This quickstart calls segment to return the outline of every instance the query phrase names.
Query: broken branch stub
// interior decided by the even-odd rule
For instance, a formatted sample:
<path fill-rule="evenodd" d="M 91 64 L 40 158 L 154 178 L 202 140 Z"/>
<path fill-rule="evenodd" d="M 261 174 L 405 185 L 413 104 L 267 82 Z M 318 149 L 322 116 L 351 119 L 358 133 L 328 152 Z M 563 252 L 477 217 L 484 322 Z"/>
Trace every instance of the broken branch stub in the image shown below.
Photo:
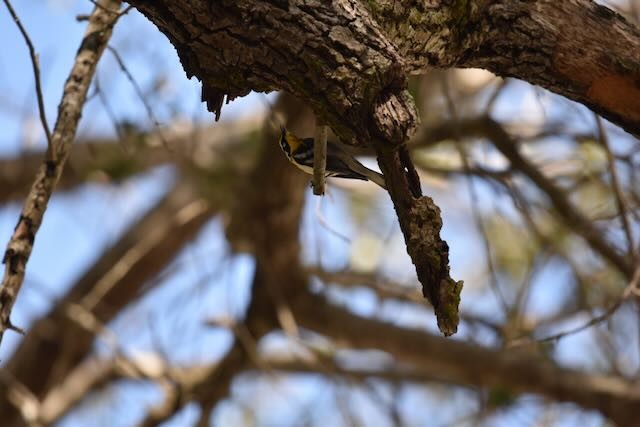
<path fill-rule="evenodd" d="M 391 67 L 389 85 L 380 94 L 372 111 L 372 118 L 375 138 L 373 142 L 381 169 L 384 175 L 405 241 L 408 253 L 416 269 L 417 275 L 423 289 L 423 294 L 433 305 L 440 331 L 446 336 L 456 333 L 459 320 L 458 308 L 463 282 L 451 279 L 449 272 L 448 244 L 440 238 L 442 223 L 440 210 L 431 198 L 423 196 L 418 175 L 404 143 L 414 134 L 418 124 L 418 117 L 413 99 L 406 89 L 405 74 L 397 67 Z"/>
<path fill-rule="evenodd" d="M 408 253 L 416 269 L 417 275 L 423 289 L 423 294 L 433 305 L 440 331 L 447 337 L 455 333 L 459 322 L 458 308 L 463 281 L 454 281 L 449 274 L 448 244 L 440 238 L 442 223 L 440 210 L 431 198 L 422 195 L 419 180 L 406 148 L 403 144 L 414 132 L 417 125 L 417 116 L 412 98 L 406 90 L 397 88 L 395 93 L 383 94 L 372 113 L 376 134 L 380 136 L 374 142 L 379 164 L 384 175 L 405 241 Z"/>

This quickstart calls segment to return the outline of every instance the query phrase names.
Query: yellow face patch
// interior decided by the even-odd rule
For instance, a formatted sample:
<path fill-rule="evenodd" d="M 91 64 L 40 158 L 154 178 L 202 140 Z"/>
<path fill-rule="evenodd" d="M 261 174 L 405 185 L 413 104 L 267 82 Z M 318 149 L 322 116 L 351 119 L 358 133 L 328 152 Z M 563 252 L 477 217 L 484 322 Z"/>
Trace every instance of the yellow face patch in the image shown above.
<path fill-rule="evenodd" d="M 287 132 L 286 135 L 286 139 L 291 151 L 291 153 L 295 153 L 299 147 L 301 143 L 300 139 L 296 137 L 296 136 L 289 132 Z"/>

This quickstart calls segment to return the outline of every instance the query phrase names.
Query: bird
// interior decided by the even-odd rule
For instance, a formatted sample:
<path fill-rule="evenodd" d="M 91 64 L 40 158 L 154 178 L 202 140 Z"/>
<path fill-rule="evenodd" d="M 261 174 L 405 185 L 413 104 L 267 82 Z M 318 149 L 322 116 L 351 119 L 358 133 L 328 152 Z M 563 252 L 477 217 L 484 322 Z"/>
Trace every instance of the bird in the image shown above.
<path fill-rule="evenodd" d="M 366 167 L 337 144 L 331 141 L 327 141 L 326 177 L 335 177 L 371 181 L 386 190 L 386 183 L 383 175 Z M 312 175 L 314 174 L 314 138 L 300 138 L 288 131 L 285 127 L 281 126 L 281 135 L 279 143 L 288 160 L 305 173 Z"/>

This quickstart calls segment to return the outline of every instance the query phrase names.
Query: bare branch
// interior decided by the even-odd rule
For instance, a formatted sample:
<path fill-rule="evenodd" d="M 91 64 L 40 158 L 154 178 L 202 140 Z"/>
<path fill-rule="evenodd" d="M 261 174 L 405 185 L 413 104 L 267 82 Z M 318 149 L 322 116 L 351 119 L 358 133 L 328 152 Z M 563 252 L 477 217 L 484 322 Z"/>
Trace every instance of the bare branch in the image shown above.
<path fill-rule="evenodd" d="M 11 329 L 10 314 L 23 282 L 27 262 L 30 256 L 36 234 L 41 224 L 50 197 L 59 179 L 70 151 L 90 83 L 100 56 L 109 39 L 116 20 L 119 15 L 111 16 L 102 9 L 96 7 L 93 12 L 69 77 L 66 82 L 57 120 L 51 140 L 49 154 L 41 166 L 25 203 L 16 228 L 7 246 L 3 259 L 5 271 L 0 292 L 0 344 L 5 330 Z M 103 0 L 102 5 L 111 8 L 117 8 L 120 4 L 120 0 Z"/>
<path fill-rule="evenodd" d="M 630 210 L 619 179 L 614 157 L 609 143 L 609 139 L 601 119 L 596 114 L 595 117 L 600 141 L 606 151 L 612 183 L 612 185 L 616 199 L 618 209 L 622 224 L 627 240 L 629 254 L 631 259 L 635 261 L 637 260 L 637 251 L 635 245 L 631 225 L 628 216 Z"/>
<path fill-rule="evenodd" d="M 632 383 L 616 377 L 582 373 L 551 365 L 547 359 L 535 358 L 529 352 L 503 351 L 492 350 L 434 336 L 417 329 L 404 328 L 375 320 L 359 317 L 343 309 L 326 303 L 323 298 L 308 294 L 298 296 L 292 306 L 298 322 L 303 326 L 337 340 L 344 340 L 356 348 L 377 348 L 390 353 L 400 361 L 411 363 L 424 372 L 442 380 L 468 385 L 508 387 L 515 392 L 526 393 L 538 393 L 557 400 L 574 402 L 584 407 L 598 410 L 621 425 L 633 425 L 639 421 L 638 406 L 640 402 L 640 390 Z"/>
<path fill-rule="evenodd" d="M 65 378 L 91 350 L 95 335 L 67 317 L 67 309 L 70 305 L 86 303 L 83 309 L 89 311 L 102 323 L 106 323 L 125 307 L 149 289 L 149 280 L 156 276 L 197 233 L 216 211 L 187 184 L 182 184 L 175 187 L 137 222 L 123 232 L 123 237 L 104 253 L 70 288 L 69 292 L 51 308 L 50 312 L 34 323 L 28 334 L 20 343 L 12 358 L 7 362 L 6 369 L 36 395 L 41 396 L 53 385 Z M 6 392 L 0 383 L 0 411 L 3 415 L 3 424 L 14 425 L 16 415 L 6 400 Z M 39 357 L 44 354 L 48 355 L 43 360 Z"/>
<path fill-rule="evenodd" d="M 47 154 L 47 160 L 53 160 L 52 156 L 54 155 L 52 143 L 52 138 L 48 123 L 46 116 L 46 111 L 44 105 L 40 74 L 39 59 L 32 42 L 27 32 L 23 26 L 19 18 L 13 8 L 9 0 L 3 0 L 13 19 L 20 31 L 28 47 L 30 55 L 35 81 L 35 86 L 39 112 L 40 119 L 46 138 L 48 147 Z"/>
<path fill-rule="evenodd" d="M 165 148 L 170 149 L 170 147 L 163 135 L 160 123 L 157 118 L 153 110 L 141 88 L 125 64 L 123 59 L 115 48 L 111 46 L 107 46 L 107 50 L 113 55 L 120 68 L 123 72 L 133 87 L 138 97 L 141 101 L 146 111 L 149 118 L 152 122 L 156 129 L 156 133 L 162 142 Z"/>
<path fill-rule="evenodd" d="M 403 233 L 408 253 L 416 269 L 417 275 L 422 287 L 424 296 L 433 305 L 440 331 L 446 336 L 456 333 L 459 320 L 458 309 L 463 282 L 452 279 L 449 273 L 449 246 L 440 236 L 442 221 L 439 208 L 430 197 L 422 195 L 418 177 L 405 146 L 392 150 L 386 148 L 384 143 L 376 143 L 378 162 L 386 180 L 389 193 L 393 202 L 401 229 Z"/>
<path fill-rule="evenodd" d="M 592 318 L 583 324 L 572 329 L 538 339 L 523 338 L 514 340 L 509 343 L 509 347 L 517 347 L 527 345 L 534 343 L 540 343 L 557 341 L 565 337 L 581 332 L 605 321 L 611 317 L 622 305 L 622 304 L 630 299 L 640 296 L 640 264 L 636 269 L 634 275 L 617 301 L 608 308 L 601 314 Z"/>

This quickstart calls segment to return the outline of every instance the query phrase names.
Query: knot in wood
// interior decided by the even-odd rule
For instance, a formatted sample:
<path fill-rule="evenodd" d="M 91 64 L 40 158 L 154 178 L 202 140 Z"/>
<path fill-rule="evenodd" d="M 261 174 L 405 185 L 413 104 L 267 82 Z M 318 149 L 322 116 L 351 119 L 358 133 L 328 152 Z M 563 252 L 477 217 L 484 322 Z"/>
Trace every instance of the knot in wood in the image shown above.
<path fill-rule="evenodd" d="M 378 136 L 386 142 L 392 145 L 399 145 L 407 141 L 410 137 L 414 135 L 419 124 L 417 112 L 412 98 L 407 90 L 402 90 L 397 93 L 382 93 L 375 105 L 372 113 L 374 126 Z"/>

